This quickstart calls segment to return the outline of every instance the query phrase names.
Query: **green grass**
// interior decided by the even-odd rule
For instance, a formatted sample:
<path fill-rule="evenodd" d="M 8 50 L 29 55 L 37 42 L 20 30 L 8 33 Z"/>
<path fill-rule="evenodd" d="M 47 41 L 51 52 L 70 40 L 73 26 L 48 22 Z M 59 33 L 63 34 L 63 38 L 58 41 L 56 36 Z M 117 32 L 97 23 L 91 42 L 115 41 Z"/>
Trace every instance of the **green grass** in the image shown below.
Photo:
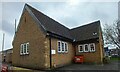
<path fill-rule="evenodd" d="M 109 59 L 114 60 L 119 60 L 120 62 L 120 57 L 112 57 Z"/>

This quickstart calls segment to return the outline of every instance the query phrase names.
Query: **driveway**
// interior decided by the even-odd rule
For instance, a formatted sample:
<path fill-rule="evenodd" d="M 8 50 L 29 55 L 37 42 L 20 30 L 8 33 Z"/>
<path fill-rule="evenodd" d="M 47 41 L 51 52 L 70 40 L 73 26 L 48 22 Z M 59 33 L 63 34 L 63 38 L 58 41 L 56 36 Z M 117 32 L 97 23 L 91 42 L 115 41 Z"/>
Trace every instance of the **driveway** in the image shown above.
<path fill-rule="evenodd" d="M 113 61 L 109 64 L 97 65 L 98 64 L 93 65 L 87 64 L 71 64 L 71 65 L 58 68 L 55 70 L 120 70 L 120 61 Z"/>

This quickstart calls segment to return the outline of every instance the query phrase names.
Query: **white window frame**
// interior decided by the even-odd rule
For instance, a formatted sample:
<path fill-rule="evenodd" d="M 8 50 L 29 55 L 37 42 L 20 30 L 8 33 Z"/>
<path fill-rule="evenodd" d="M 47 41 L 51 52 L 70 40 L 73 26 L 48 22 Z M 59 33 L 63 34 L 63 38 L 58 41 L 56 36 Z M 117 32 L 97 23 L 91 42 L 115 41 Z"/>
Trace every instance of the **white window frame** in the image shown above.
<path fill-rule="evenodd" d="M 64 42 L 64 43 L 65 48 L 64 46 L 65 50 L 64 50 L 66 54 L 68 51 L 68 43 L 66 42 Z M 66 43 L 66 47 L 65 45 Z M 66 50 L 67 50 L 67 51 L 66 52 Z"/>
<path fill-rule="evenodd" d="M 23 55 L 24 51 L 23 46 L 24 48 L 24 44 L 21 44 L 20 47 L 20 55 Z"/>
<path fill-rule="evenodd" d="M 84 52 L 84 45 L 78 45 L 78 52 Z M 80 51 L 80 46 L 82 46 L 82 51 Z"/>
<path fill-rule="evenodd" d="M 28 50 L 29 52 L 28 48 L 29 50 L 29 42 L 27 43 L 21 44 L 20 47 L 20 55 L 22 55 L 29 54 Z M 23 51 L 26 50 L 25 52 Z M 25 46 L 26 44 L 26 48 Z M 22 54 L 22 52 L 23 52 L 23 53 Z"/>
<path fill-rule="evenodd" d="M 26 43 L 26 54 L 29 54 L 29 43 L 30 42 Z"/>
<path fill-rule="evenodd" d="M 61 41 L 59 41 L 57 43 L 57 48 L 59 53 L 62 52 L 62 46 L 61 48 L 62 44 L 61 46 Z M 59 45 L 58 47 L 59 43 L 60 42 L 60 52 L 59 49 Z"/>
<path fill-rule="evenodd" d="M 25 42 L 23 46 L 23 50 L 24 52 L 22 53 L 25 54 L 26 54 L 26 51 L 25 52 L 24 49 L 25 51 L 26 49 L 26 46 L 25 48 L 26 43 Z"/>
<path fill-rule="evenodd" d="M 57 49 L 58 53 L 68 53 L 68 43 L 63 41 L 57 41 Z M 59 52 L 59 48 L 58 43 L 60 43 L 60 50 Z M 63 43 L 63 47 L 62 45 Z M 65 45 L 66 45 L 66 46 L 65 47 Z M 67 51 L 66 52 L 66 50 L 67 50 Z"/>
<path fill-rule="evenodd" d="M 91 43 L 89 44 L 90 52 L 95 52 L 95 43 Z M 91 44 L 93 44 L 94 48 L 94 50 L 91 50 Z"/>
<path fill-rule="evenodd" d="M 19 52 L 21 56 L 22 54 L 22 47 L 21 49 L 22 45 L 20 43 L 20 49 Z"/>
<path fill-rule="evenodd" d="M 86 44 L 84 44 L 84 52 L 88 52 L 89 52 L 89 46 L 90 45 Z M 85 48 L 86 45 L 88 46 L 88 50 L 86 51 Z"/>
<path fill-rule="evenodd" d="M 65 51 L 65 42 L 62 41 L 61 44 L 61 52 L 64 53 Z M 62 42 L 63 44 L 63 49 L 62 46 Z"/>

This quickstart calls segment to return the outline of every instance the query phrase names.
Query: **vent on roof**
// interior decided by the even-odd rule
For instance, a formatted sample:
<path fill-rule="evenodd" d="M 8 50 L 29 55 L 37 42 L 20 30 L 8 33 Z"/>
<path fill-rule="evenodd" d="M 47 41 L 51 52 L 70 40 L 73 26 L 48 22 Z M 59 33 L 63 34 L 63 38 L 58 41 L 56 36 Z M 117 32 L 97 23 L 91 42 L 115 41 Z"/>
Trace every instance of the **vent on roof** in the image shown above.
<path fill-rule="evenodd" d="M 73 39 L 73 43 L 74 42 L 77 40 Z"/>
<path fill-rule="evenodd" d="M 97 35 L 97 33 L 95 32 L 93 32 L 93 35 Z"/>
<path fill-rule="evenodd" d="M 49 35 L 49 33 L 46 34 Z"/>

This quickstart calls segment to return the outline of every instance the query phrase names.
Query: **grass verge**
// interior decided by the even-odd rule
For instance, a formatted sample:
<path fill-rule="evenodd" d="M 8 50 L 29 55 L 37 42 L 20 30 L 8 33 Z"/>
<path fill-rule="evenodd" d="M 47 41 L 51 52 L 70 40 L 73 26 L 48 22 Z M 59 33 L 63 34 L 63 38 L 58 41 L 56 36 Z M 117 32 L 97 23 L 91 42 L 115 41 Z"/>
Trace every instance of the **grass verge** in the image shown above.
<path fill-rule="evenodd" d="M 114 60 L 119 60 L 120 62 L 120 57 L 112 57 L 109 59 Z"/>

